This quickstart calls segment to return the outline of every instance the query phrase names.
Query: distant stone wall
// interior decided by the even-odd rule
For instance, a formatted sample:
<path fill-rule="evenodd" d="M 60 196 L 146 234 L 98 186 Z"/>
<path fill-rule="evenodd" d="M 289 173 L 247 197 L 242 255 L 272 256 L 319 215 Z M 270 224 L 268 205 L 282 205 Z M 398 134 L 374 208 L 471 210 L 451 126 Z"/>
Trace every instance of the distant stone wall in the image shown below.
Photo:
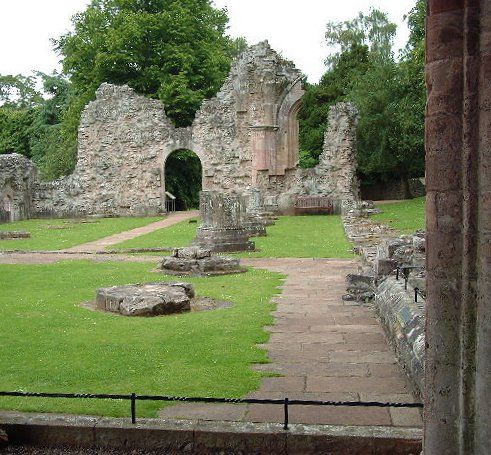
<path fill-rule="evenodd" d="M 0 221 L 11 221 L 20 220 L 28 218 L 32 210 L 32 200 L 34 187 L 38 179 L 37 175 L 37 171 L 34 165 L 30 160 L 19 154 L 6 154 L 0 156 Z"/>
<path fill-rule="evenodd" d="M 415 198 L 425 196 L 426 192 L 424 178 L 411 178 L 406 182 L 402 180 L 394 180 L 383 183 L 379 183 L 368 185 L 361 185 L 361 196 L 363 200 L 372 200 L 376 201 L 381 200 L 398 200 Z"/>
<path fill-rule="evenodd" d="M 113 215 L 141 215 L 158 214 L 165 211 L 165 165 L 167 157 L 176 150 L 187 149 L 194 151 L 201 161 L 203 172 L 203 189 L 227 192 L 258 188 L 263 194 L 268 208 L 285 213 L 292 210 L 298 195 L 324 195 L 336 200 L 359 200 L 356 177 L 355 140 L 357 113 L 353 106 L 343 103 L 332 108 L 323 153 L 317 168 L 304 170 L 298 167 L 298 125 L 297 116 L 303 94 L 303 74 L 273 50 L 266 41 L 247 49 L 235 62 L 222 88 L 214 98 L 204 101 L 190 128 L 176 128 L 167 116 L 162 103 L 137 94 L 129 87 L 103 83 L 96 92 L 96 99 L 87 105 L 81 117 L 77 163 L 73 174 L 53 182 L 36 184 L 31 206 L 33 216 L 66 216 L 96 214 Z"/>

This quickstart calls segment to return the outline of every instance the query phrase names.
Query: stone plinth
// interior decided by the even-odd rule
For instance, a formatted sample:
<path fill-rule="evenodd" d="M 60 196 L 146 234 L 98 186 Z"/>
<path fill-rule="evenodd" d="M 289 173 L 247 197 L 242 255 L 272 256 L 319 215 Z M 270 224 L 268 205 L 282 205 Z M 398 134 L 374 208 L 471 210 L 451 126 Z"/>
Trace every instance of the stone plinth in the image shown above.
<path fill-rule="evenodd" d="M 277 218 L 272 212 L 266 210 L 264 200 L 264 196 L 260 189 L 255 187 L 251 187 L 245 191 L 244 195 L 246 199 L 246 211 L 250 218 L 252 218 L 256 223 L 260 223 L 266 226 L 274 225 L 274 223 Z"/>
<path fill-rule="evenodd" d="M 179 283 L 161 282 L 155 283 L 119 286 L 98 289 L 96 299 L 96 308 L 103 311 L 113 312 L 126 316 L 154 316 L 186 312 L 191 310 L 191 300 L 194 296 L 194 291 L 191 284 L 187 283 Z"/>
<path fill-rule="evenodd" d="M 0 240 L 19 239 L 31 238 L 31 233 L 26 231 L 0 231 Z"/>
<path fill-rule="evenodd" d="M 246 268 L 240 268 L 239 259 L 222 256 L 212 255 L 210 250 L 194 246 L 196 247 L 179 248 L 174 250 L 172 256 L 164 258 L 159 264 L 159 269 L 167 274 L 200 276 L 205 275 L 220 275 L 245 272 Z"/>
<path fill-rule="evenodd" d="M 246 199 L 242 194 L 232 193 L 225 194 L 215 191 L 202 191 L 200 194 L 200 208 L 202 224 L 198 230 L 195 243 L 200 246 L 214 252 L 250 251 L 254 250 L 254 243 L 249 241 L 249 232 L 247 228 Z"/>

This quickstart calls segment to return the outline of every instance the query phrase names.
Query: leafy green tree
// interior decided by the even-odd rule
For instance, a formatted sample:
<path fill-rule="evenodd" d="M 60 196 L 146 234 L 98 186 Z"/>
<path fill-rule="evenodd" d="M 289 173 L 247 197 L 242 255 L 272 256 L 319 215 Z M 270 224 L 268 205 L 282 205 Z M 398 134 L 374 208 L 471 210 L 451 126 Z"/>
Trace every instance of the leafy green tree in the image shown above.
<path fill-rule="evenodd" d="M 74 163 L 66 160 L 75 155 L 66 153 L 66 146 L 61 133 L 61 123 L 71 96 L 71 86 L 68 80 L 55 73 L 51 75 L 38 72 L 31 76 L 0 76 L 0 153 L 20 153 L 34 160 L 41 172 L 43 178 L 53 178 L 69 172 L 73 167 Z M 43 89 L 36 89 L 41 85 Z"/>
<path fill-rule="evenodd" d="M 348 98 L 356 104 L 360 111 L 360 121 L 358 127 L 358 142 L 359 170 L 365 182 L 400 179 L 407 183 L 409 177 L 424 175 L 424 109 L 426 101 L 426 90 L 424 80 L 424 31 L 425 1 L 418 1 L 407 17 L 411 31 L 410 39 L 398 62 L 383 55 L 374 55 L 374 63 L 366 73 L 356 81 Z"/>
<path fill-rule="evenodd" d="M 426 91 L 424 83 L 424 30 L 425 0 L 417 0 L 416 4 L 407 17 L 411 32 L 410 38 L 399 62 L 395 62 L 391 49 L 396 28 L 382 11 L 372 9 L 368 15 L 360 13 L 354 20 L 327 24 L 326 42 L 334 48 L 334 53 L 325 61 L 329 68 L 317 86 L 308 86 L 303 109 L 300 115 L 301 163 L 307 166 L 314 164 L 321 150 L 329 106 L 339 101 L 349 100 L 359 108 L 360 116 L 357 133 L 358 143 L 358 170 L 362 179 L 366 183 L 400 178 L 407 182 L 407 177 L 423 175 L 424 171 L 424 108 L 426 100 Z"/>
<path fill-rule="evenodd" d="M 39 104 L 42 100 L 41 94 L 37 91 L 35 86 L 36 82 L 36 78 L 34 76 L 12 75 L 0 75 L 0 105 L 26 109 L 31 108 Z"/>
<path fill-rule="evenodd" d="M 314 85 L 307 84 L 302 106 L 299 116 L 300 134 L 300 165 L 307 168 L 315 166 L 318 162 L 318 157 L 322 151 L 324 137 L 330 106 L 345 99 L 352 87 L 354 81 L 367 71 L 369 65 L 368 54 L 368 47 L 361 44 L 355 44 L 350 48 L 345 50 L 333 64 L 330 70 L 325 73 L 318 84 Z"/>
<path fill-rule="evenodd" d="M 72 18 L 74 31 L 60 37 L 54 44 L 62 57 L 64 72 L 69 76 L 73 86 L 73 96 L 63 119 L 61 133 L 68 143 L 68 149 L 74 154 L 77 130 L 82 109 L 94 97 L 97 87 L 103 82 L 127 84 L 138 92 L 163 101 L 167 113 L 177 126 L 186 126 L 190 124 L 203 100 L 212 96 L 219 90 L 229 70 L 232 58 L 246 46 L 243 39 L 233 40 L 226 36 L 228 18 L 225 10 L 215 8 L 209 0 L 92 0 L 86 10 Z"/>
<path fill-rule="evenodd" d="M 72 98 L 72 87 L 69 81 L 61 75 L 54 73 L 50 75 L 42 73 L 36 73 L 43 83 L 43 101 L 37 107 L 29 132 L 31 154 L 33 159 L 39 167 L 42 177 L 49 180 L 70 173 L 74 166 L 76 153 L 72 150 L 69 154 L 67 152 L 72 144 L 66 139 L 62 132 L 62 122 Z"/>
<path fill-rule="evenodd" d="M 357 17 L 351 20 L 339 22 L 332 21 L 327 23 L 325 36 L 327 44 L 336 50 L 330 54 L 326 60 L 328 67 L 333 65 L 338 61 L 342 54 L 348 51 L 354 46 L 367 46 L 370 54 L 370 57 L 377 60 L 390 60 L 392 57 L 392 51 L 393 41 L 396 31 L 396 25 L 390 22 L 386 14 L 380 10 L 371 7 L 368 14 L 360 12 Z"/>
<path fill-rule="evenodd" d="M 30 136 L 29 131 L 35 115 L 35 107 L 42 99 L 41 94 L 36 90 L 35 85 L 36 81 L 34 77 L 27 77 L 20 75 L 0 75 L 0 153 L 19 153 L 31 158 L 31 151 L 29 142 Z"/>
<path fill-rule="evenodd" d="M 31 109 L 24 108 L 20 108 L 13 106 L 5 105 L 0 107 L 0 154 L 9 153 L 20 153 L 30 158 L 31 154 L 29 140 L 30 138 L 29 131 L 33 118 L 33 113 Z"/>

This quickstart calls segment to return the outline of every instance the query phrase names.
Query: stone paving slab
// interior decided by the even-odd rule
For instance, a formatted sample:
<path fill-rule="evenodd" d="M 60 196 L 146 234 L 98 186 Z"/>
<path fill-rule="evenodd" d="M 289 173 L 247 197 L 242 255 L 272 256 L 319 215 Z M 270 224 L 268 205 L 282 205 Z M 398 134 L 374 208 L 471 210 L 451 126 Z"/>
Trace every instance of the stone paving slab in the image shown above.
<path fill-rule="evenodd" d="M 283 294 L 273 297 L 278 306 L 274 312 L 275 324 L 266 328 L 271 334 L 269 341 L 259 347 L 266 348 L 272 363 L 253 365 L 255 371 L 281 374 L 281 377 L 263 377 L 259 390 L 248 395 L 248 398 L 279 399 L 285 398 L 310 400 L 351 401 L 414 402 L 414 398 L 392 350 L 386 341 L 383 330 L 370 309 L 353 302 L 343 302 L 341 297 L 345 291 L 345 276 L 355 268 L 354 261 L 343 260 L 272 259 L 245 259 L 242 264 L 281 272 L 287 276 L 281 288 Z M 290 406 L 290 422 L 309 424 L 376 425 L 410 427 L 422 427 L 420 411 L 416 409 L 382 408 L 298 406 Z M 283 407 L 279 405 L 244 405 L 210 411 L 209 415 L 200 404 L 195 410 L 190 403 L 185 409 L 181 405 L 176 412 L 188 418 L 200 412 L 204 419 L 213 419 L 214 414 L 227 411 L 223 421 L 239 416 L 242 421 L 261 422 L 281 422 L 283 418 Z M 166 415 L 174 411 L 165 410 Z"/>

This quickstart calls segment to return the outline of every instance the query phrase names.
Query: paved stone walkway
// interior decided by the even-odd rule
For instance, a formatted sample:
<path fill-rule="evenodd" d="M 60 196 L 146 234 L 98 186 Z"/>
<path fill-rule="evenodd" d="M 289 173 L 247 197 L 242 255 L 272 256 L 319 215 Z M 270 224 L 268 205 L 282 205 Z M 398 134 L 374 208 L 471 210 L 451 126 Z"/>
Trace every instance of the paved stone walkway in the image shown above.
<path fill-rule="evenodd" d="M 131 230 L 116 234 L 97 240 L 69 248 L 63 251 L 74 252 L 91 252 L 102 251 L 107 247 L 154 231 L 160 229 L 165 228 L 183 221 L 199 216 L 199 211 L 187 211 L 185 212 L 175 212 L 169 215 L 165 219 Z"/>
<path fill-rule="evenodd" d="M 382 329 L 370 309 L 355 303 L 342 301 L 341 297 L 345 292 L 345 275 L 355 268 L 355 263 L 347 260 L 273 259 L 246 259 L 244 264 L 281 272 L 287 275 L 281 295 L 276 297 L 275 324 L 267 329 L 272 333 L 269 341 L 265 346 L 273 363 L 253 366 L 260 371 L 282 374 L 282 377 L 268 377 L 263 379 L 259 390 L 249 395 L 250 398 L 277 398 L 352 401 L 385 401 L 410 402 L 414 400 L 403 374 L 399 368 L 392 349 L 387 344 Z M 317 424 L 402 426 L 418 427 L 422 425 L 419 411 L 414 409 L 383 408 L 295 406 L 290 409 L 290 421 L 294 423 Z M 283 410 L 281 405 L 226 405 L 180 404 L 163 409 L 159 415 L 164 418 L 178 418 L 264 422 L 282 422 Z"/>

